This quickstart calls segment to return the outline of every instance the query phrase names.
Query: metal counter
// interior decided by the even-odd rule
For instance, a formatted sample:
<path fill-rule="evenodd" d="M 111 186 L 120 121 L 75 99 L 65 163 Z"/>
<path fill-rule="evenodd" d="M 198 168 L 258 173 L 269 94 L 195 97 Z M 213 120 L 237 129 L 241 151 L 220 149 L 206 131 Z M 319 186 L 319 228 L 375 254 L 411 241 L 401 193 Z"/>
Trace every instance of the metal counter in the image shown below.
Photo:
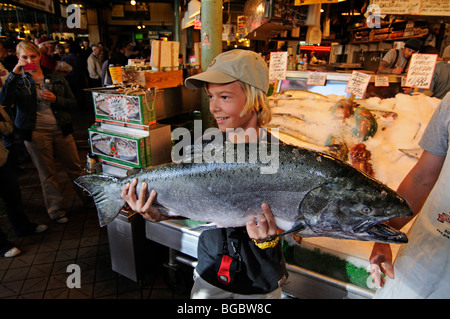
<path fill-rule="evenodd" d="M 368 299 L 373 297 L 373 292 L 345 282 L 293 265 L 288 264 L 287 267 L 289 274 L 288 282 L 282 288 L 284 294 L 297 298 L 331 299 L 354 298 Z M 202 230 L 189 225 L 189 220 L 169 220 L 155 223 L 145 219 L 145 232 L 146 238 L 170 248 L 169 259 L 169 264 L 174 266 L 177 262 L 182 263 L 195 267 L 196 263 L 198 238 Z"/>

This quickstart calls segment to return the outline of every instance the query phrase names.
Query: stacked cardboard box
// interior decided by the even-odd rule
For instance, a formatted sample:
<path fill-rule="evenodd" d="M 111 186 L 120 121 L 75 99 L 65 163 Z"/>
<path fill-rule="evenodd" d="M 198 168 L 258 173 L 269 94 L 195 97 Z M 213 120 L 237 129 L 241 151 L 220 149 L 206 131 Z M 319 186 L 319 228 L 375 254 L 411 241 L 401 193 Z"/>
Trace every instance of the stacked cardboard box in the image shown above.
<path fill-rule="evenodd" d="M 157 90 L 141 89 L 128 93 L 121 89 L 114 90 L 93 90 L 92 94 L 94 105 L 96 122 L 89 130 L 91 153 L 97 156 L 102 165 L 103 172 L 119 176 L 125 176 L 127 171 L 134 168 L 145 168 L 171 161 L 171 132 L 170 125 L 156 124 L 155 95 Z"/>
<path fill-rule="evenodd" d="M 128 170 L 134 168 L 145 168 L 170 161 L 171 145 L 171 132 L 170 125 L 156 124 L 155 99 L 155 91 L 145 90 L 126 94 L 116 90 L 94 90 L 92 94 L 94 103 L 96 122 L 89 130 L 91 153 L 96 155 L 102 163 L 103 172 L 114 172 L 113 175 L 125 175 Z"/>
<path fill-rule="evenodd" d="M 125 175 L 127 170 L 134 168 L 144 168 L 171 161 L 171 132 L 170 125 L 164 125 L 156 122 L 155 98 L 159 90 L 182 85 L 183 81 L 182 70 L 178 70 L 179 65 L 179 43 L 174 41 L 152 41 L 152 58 L 149 65 L 132 65 L 123 67 L 119 78 L 128 85 L 109 89 L 92 89 L 92 95 L 95 111 L 96 124 L 89 129 L 91 152 L 97 156 L 102 163 L 103 172 L 110 172 L 115 175 Z"/>
<path fill-rule="evenodd" d="M 96 119 L 101 122 L 104 122 L 145 129 L 150 125 L 156 122 L 155 103 L 156 89 L 149 89 L 145 90 L 139 89 L 132 92 L 128 92 L 124 89 L 118 89 L 114 90 L 96 90 L 92 92 L 92 94 Z"/>

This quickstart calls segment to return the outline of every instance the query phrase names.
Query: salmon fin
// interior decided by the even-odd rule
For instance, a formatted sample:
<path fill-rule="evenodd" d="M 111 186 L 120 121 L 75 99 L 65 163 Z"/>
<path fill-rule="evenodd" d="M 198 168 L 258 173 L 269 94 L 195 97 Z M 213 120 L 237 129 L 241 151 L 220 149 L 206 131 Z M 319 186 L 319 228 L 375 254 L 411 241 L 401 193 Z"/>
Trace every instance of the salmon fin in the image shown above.
<path fill-rule="evenodd" d="M 111 176 L 101 175 L 86 175 L 78 178 L 73 182 L 86 191 L 93 197 L 97 210 L 100 227 L 105 226 L 115 219 L 122 209 L 126 202 L 121 197 L 121 184 L 119 183 L 120 179 Z"/>

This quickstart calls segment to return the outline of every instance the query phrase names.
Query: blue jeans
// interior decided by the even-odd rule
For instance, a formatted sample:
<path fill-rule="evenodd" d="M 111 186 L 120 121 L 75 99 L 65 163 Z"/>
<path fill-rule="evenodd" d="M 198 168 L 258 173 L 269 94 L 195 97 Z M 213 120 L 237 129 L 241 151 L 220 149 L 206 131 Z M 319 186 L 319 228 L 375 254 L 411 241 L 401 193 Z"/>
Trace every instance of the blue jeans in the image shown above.
<path fill-rule="evenodd" d="M 24 211 L 22 200 L 21 192 L 17 177 L 8 157 L 7 163 L 0 167 L 0 196 L 5 203 L 6 212 L 10 223 L 13 229 L 18 236 L 22 236 L 34 232 L 37 226 L 37 224 L 30 222 Z M 14 245 L 7 240 L 7 235 L 0 231 L 0 257 L 2 255 L 14 246 Z"/>

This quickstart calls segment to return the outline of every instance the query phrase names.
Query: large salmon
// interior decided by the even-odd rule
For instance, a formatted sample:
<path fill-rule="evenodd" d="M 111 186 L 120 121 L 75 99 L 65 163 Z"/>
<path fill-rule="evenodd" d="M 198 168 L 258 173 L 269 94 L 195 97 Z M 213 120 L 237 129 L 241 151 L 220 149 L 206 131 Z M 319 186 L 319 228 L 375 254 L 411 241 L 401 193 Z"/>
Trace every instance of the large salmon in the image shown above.
<path fill-rule="evenodd" d="M 264 144 L 267 154 L 278 161 L 276 172 L 262 174 L 261 169 L 268 166 L 267 161 L 249 160 L 250 143 L 244 149 L 238 146 L 234 153 L 234 157 L 225 157 L 227 152 L 223 151 L 223 161 L 216 162 L 184 163 L 170 163 L 143 170 L 132 176 L 120 178 L 103 175 L 85 175 L 74 181 L 93 196 L 98 212 L 100 225 L 104 226 L 116 217 L 125 203 L 121 196 L 122 187 L 136 178 L 138 179 L 138 192 L 144 180 L 148 185 L 149 190 L 153 189 L 157 191 L 156 205 L 164 215 L 181 216 L 204 222 L 214 222 L 224 227 L 233 227 L 244 226 L 247 221 L 261 211 L 260 205 L 264 202 L 268 203 L 276 219 L 278 227 L 302 237 L 326 236 L 326 237 L 374 241 L 388 243 L 407 243 L 407 238 L 405 234 L 381 223 L 395 217 L 407 217 L 412 216 L 411 208 L 405 200 L 390 188 L 346 163 L 322 153 L 278 143 L 274 149 L 272 144 Z"/>

